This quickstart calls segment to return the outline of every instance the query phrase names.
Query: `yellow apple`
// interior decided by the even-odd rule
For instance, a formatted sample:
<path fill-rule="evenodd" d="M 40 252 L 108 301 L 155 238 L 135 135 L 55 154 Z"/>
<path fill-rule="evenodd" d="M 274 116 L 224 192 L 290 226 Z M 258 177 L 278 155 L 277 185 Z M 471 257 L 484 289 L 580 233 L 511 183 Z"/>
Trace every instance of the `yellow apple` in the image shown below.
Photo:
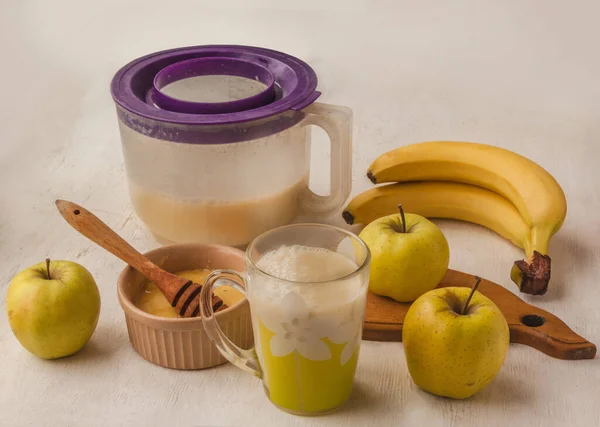
<path fill-rule="evenodd" d="M 448 287 L 433 290 L 419 297 L 410 307 L 404 321 L 402 336 L 404 351 L 410 376 L 418 387 L 435 395 L 459 399 L 467 398 L 482 390 L 495 378 L 504 362 L 509 346 L 509 330 L 505 317 L 497 306 L 481 293 L 475 291 L 465 311 L 463 310 L 471 292 L 470 288 Z"/>
<path fill-rule="evenodd" d="M 421 295 L 437 286 L 447 272 L 449 261 L 449 247 L 443 232 L 434 223 L 419 215 L 401 212 L 400 214 L 385 216 L 371 222 L 360 232 L 359 237 L 364 241 L 371 251 L 371 260 L 369 290 L 376 294 L 389 297 L 400 302 L 412 302 Z"/>
<path fill-rule="evenodd" d="M 45 359 L 54 359 L 70 355 L 80 350 L 90 339 L 97 325 L 100 309 L 100 294 L 94 279 L 87 269 L 76 263 L 69 261 L 51 261 L 47 260 L 22 271 L 15 276 L 9 285 L 6 302 L 6 307 L 10 326 L 16 338 L 23 347 L 38 357 Z"/>

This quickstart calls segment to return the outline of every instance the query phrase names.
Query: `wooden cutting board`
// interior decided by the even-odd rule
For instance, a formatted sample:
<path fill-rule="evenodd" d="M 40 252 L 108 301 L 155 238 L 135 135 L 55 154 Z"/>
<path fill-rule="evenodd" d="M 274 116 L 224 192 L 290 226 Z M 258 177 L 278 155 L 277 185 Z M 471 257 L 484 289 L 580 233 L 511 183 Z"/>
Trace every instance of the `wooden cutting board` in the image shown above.
<path fill-rule="evenodd" d="M 527 345 L 555 358 L 567 360 L 590 359 L 594 358 L 596 353 L 596 346 L 571 330 L 562 320 L 548 312 L 525 302 L 514 294 L 497 284 L 483 279 L 477 290 L 494 301 L 505 315 L 510 331 L 510 342 Z M 388 298 L 379 296 L 368 292 L 363 339 L 373 341 L 402 341 L 402 329 L 404 318 L 411 303 L 400 303 Z M 438 287 L 467 287 L 471 288 L 475 281 L 475 276 L 453 270 L 448 270 L 447 274 Z"/>

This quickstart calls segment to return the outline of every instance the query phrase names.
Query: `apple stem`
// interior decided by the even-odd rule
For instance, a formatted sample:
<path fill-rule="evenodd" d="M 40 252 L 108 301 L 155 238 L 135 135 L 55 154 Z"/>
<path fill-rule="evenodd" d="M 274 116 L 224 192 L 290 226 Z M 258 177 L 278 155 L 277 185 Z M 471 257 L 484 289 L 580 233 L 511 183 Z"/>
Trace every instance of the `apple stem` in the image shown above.
<path fill-rule="evenodd" d="M 468 307 L 469 302 L 470 304 L 471 299 L 478 287 L 481 281 L 481 277 L 475 276 L 476 280 L 471 290 L 470 294 L 469 294 L 462 310 L 461 314 L 464 315 L 466 314 Z"/>
<path fill-rule="evenodd" d="M 405 214 L 401 204 L 399 204 L 398 207 L 400 213 L 402 225 L 402 233 L 406 233 L 406 225 Z"/>
<path fill-rule="evenodd" d="M 51 279 L 50 270 L 50 258 L 46 258 L 46 264 L 48 280 L 53 280 Z"/>

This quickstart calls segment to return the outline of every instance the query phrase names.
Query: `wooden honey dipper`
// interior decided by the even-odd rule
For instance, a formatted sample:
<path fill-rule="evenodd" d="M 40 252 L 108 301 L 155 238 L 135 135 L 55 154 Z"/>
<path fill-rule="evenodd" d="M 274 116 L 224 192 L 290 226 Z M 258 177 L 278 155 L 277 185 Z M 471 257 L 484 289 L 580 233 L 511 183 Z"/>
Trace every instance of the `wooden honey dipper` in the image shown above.
<path fill-rule="evenodd" d="M 196 317 L 199 313 L 199 295 L 202 285 L 168 272 L 153 263 L 136 250 L 93 214 L 77 204 L 63 200 L 56 200 L 56 205 L 61 215 L 73 228 L 86 237 L 122 260 L 156 284 L 169 303 L 176 309 L 181 317 Z M 222 300 L 214 294 L 212 298 L 214 312 L 225 307 Z"/>

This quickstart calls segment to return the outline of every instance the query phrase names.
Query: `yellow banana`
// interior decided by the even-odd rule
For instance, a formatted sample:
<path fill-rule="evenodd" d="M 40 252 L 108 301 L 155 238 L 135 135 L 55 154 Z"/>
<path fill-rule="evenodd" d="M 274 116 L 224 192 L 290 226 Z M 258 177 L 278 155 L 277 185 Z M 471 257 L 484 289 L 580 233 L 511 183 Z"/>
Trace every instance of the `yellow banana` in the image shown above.
<path fill-rule="evenodd" d="M 529 242 L 529 228 L 515 207 L 505 198 L 491 191 L 473 185 L 451 182 L 429 181 L 425 182 L 399 183 L 384 185 L 370 189 L 354 197 L 345 208 L 342 215 L 348 224 L 367 224 L 378 218 L 398 212 L 398 204 L 402 204 L 404 211 L 430 218 L 438 218 L 455 219 L 480 225 L 492 230 L 526 252 L 531 254 L 531 246 Z"/>
<path fill-rule="evenodd" d="M 512 202 L 530 228 L 529 240 L 532 250 L 526 261 L 516 261 L 510 276 L 523 292 L 533 294 L 545 294 L 550 276 L 550 259 L 547 255 L 549 239 L 562 227 L 566 214 L 566 199 L 563 191 L 555 179 L 539 165 L 528 159 L 513 152 L 489 145 L 467 142 L 441 141 L 414 144 L 393 150 L 378 157 L 370 166 L 367 175 L 373 183 L 420 181 L 451 181 L 479 186 L 498 193 Z"/>

